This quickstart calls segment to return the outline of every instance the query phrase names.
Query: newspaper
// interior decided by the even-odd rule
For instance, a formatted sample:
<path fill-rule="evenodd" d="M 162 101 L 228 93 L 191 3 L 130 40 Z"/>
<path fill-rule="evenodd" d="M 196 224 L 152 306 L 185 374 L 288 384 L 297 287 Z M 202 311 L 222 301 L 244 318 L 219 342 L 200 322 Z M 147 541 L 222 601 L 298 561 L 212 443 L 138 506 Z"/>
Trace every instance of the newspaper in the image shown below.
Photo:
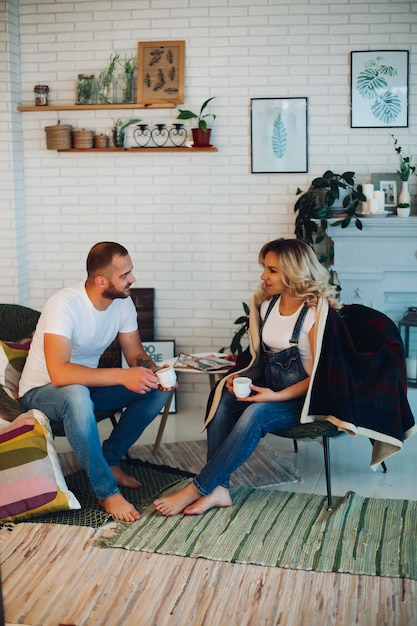
<path fill-rule="evenodd" d="M 228 369 L 236 365 L 232 356 L 219 357 L 215 355 L 200 356 L 191 355 L 183 353 L 180 353 L 174 365 L 174 368 L 183 369 L 192 369 L 202 371 L 212 371 Z"/>

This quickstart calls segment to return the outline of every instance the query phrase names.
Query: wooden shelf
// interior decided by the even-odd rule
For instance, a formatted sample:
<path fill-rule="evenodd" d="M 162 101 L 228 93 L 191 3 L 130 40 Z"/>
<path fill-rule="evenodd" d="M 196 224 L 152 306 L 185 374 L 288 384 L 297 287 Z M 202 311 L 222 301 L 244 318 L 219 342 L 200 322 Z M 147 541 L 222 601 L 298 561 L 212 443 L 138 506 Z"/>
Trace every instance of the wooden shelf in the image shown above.
<path fill-rule="evenodd" d="M 132 109 L 156 109 L 175 108 L 175 103 L 166 102 L 157 104 L 149 103 L 136 104 L 138 103 L 124 104 L 107 104 L 77 105 L 73 104 L 61 105 L 55 105 L 37 106 L 33 105 L 27 106 L 18 106 L 17 110 L 24 112 L 31 111 L 35 111 L 39 112 L 46 111 L 58 111 L 97 110 Z"/>
<path fill-rule="evenodd" d="M 167 147 L 123 148 L 87 148 L 83 149 L 77 148 L 58 150 L 56 151 L 63 153 L 72 153 L 77 152 L 77 153 L 100 152 L 119 152 L 117 153 L 126 152 L 176 152 L 218 152 L 217 148 L 213 146 L 206 147 Z"/>

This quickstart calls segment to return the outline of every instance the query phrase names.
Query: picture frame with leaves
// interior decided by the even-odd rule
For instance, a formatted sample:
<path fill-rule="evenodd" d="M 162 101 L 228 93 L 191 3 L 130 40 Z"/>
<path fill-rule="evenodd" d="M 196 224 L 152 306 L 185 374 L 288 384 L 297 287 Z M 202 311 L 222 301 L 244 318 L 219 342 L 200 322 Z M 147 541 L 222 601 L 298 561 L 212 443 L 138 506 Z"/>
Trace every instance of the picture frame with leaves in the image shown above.
<path fill-rule="evenodd" d="M 409 56 L 408 50 L 375 50 L 363 52 L 351 52 L 351 128 L 377 128 L 408 127 Z"/>
<path fill-rule="evenodd" d="M 151 42 L 138 42 L 138 51 L 137 92 L 137 104 L 145 105 L 171 106 L 184 103 L 185 45 L 185 41 L 155 41 Z"/>
<path fill-rule="evenodd" d="M 308 137 L 307 133 L 308 107 L 308 99 L 304 97 L 296 97 L 292 98 L 251 98 L 251 173 L 281 173 L 308 172 Z"/>

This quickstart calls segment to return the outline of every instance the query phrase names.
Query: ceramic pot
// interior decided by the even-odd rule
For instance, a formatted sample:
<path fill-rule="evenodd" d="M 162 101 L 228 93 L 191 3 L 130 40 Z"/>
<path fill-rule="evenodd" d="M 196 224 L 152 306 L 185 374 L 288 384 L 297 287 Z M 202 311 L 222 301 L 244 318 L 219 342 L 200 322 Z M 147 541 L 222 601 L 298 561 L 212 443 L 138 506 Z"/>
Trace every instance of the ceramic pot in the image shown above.
<path fill-rule="evenodd" d="M 398 200 L 398 204 L 410 204 L 410 195 L 408 187 L 408 181 L 403 180 L 402 183 L 402 187 Z"/>
<path fill-rule="evenodd" d="M 207 131 L 203 131 L 199 128 L 191 128 L 193 139 L 193 143 L 194 147 L 206 147 L 210 146 L 210 141 L 211 129 L 207 129 Z"/>

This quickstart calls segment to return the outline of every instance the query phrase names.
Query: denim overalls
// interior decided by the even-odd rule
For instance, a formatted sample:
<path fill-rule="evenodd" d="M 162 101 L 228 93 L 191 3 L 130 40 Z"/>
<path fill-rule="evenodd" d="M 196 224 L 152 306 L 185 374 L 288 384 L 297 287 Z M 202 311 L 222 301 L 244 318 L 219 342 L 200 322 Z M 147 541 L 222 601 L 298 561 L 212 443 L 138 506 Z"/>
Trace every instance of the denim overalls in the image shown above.
<path fill-rule="evenodd" d="M 298 340 L 301 327 L 308 309 L 305 303 L 296 321 L 290 342 L 293 346 L 278 352 L 271 352 L 262 340 L 262 329 L 271 311 L 278 300 L 279 294 L 271 300 L 260 330 L 262 347 L 264 355 L 265 367 L 264 366 L 265 386 L 275 391 L 279 391 L 305 379 L 308 375 L 303 367 L 298 347 Z"/>

